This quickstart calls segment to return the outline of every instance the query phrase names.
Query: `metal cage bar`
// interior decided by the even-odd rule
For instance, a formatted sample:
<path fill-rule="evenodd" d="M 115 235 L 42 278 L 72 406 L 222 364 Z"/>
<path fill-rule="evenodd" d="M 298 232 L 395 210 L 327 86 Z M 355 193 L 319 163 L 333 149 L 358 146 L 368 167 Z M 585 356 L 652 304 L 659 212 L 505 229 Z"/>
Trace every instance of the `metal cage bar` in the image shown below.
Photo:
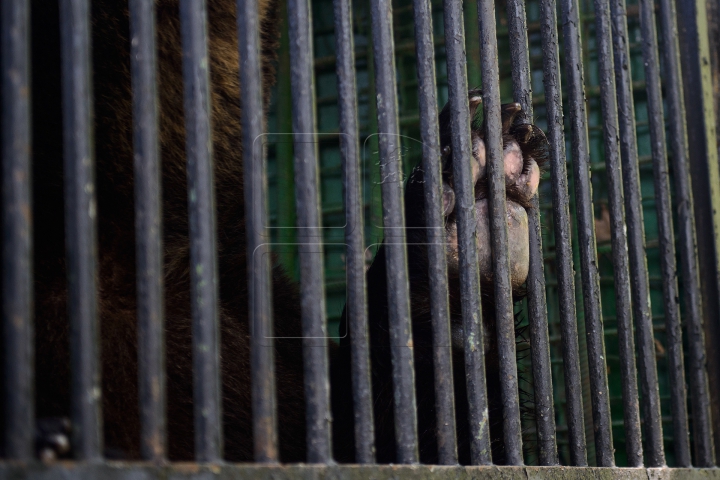
<path fill-rule="evenodd" d="M 32 249 L 31 184 L 32 179 L 30 158 L 31 146 L 30 91 L 30 10 L 28 2 L 21 0 L 3 1 L 0 13 L 2 95 L 3 229 L 3 311 L 5 395 L 5 453 L 8 459 L 28 461 L 34 454 L 34 349 Z"/>
<path fill-rule="evenodd" d="M 362 464 L 375 463 L 374 431 L 369 344 L 367 301 L 364 261 L 364 223 L 360 166 L 355 63 L 353 32 L 352 2 L 348 0 L 334 0 L 335 28 L 340 126 L 340 139 L 343 158 L 343 182 L 345 193 L 347 260 L 347 320 L 352 340 L 351 351 L 353 395 L 355 430 L 356 462 Z"/>
<path fill-rule="evenodd" d="M 590 377 L 597 462 L 598 466 L 614 466 L 609 403 L 609 394 L 605 361 L 598 266 L 595 237 L 590 176 L 590 161 L 588 147 L 588 136 L 584 92 L 582 49 L 580 34 L 580 20 L 577 0 L 560 0 L 563 19 L 563 33 L 570 117 L 570 125 L 572 137 L 572 157 L 577 220 L 578 238 L 580 255 L 584 310 L 588 344 L 588 361 L 590 368 Z"/>
<path fill-rule="evenodd" d="M 183 56 L 184 104 L 186 128 L 186 145 L 188 188 L 188 204 L 190 243 L 190 260 L 194 393 L 195 445 L 196 461 L 215 462 L 222 460 L 222 429 L 221 416 L 218 301 L 217 280 L 217 254 L 215 236 L 215 219 L 209 83 L 207 40 L 207 14 L 205 0 L 180 0 L 180 12 Z"/>
<path fill-rule="evenodd" d="M 626 219 L 623 223 L 628 226 L 626 235 L 629 263 L 632 311 L 634 317 L 638 348 L 638 358 L 642 396 L 642 410 L 645 429 L 646 465 L 656 467 L 663 466 L 665 461 L 662 437 L 660 402 L 650 302 L 649 282 L 645 252 L 645 237 L 641 199 L 635 119 L 625 0 L 610 0 L 612 28 L 613 52 L 616 81 L 622 176 Z M 633 417 L 632 435 L 626 434 L 629 442 L 628 465 L 633 466 L 643 466 L 642 438 L 639 418 Z M 628 399 L 635 405 L 638 400 L 637 382 Z M 633 359 L 636 352 L 630 351 L 630 355 Z M 632 325 L 628 333 L 632 337 Z"/>
<path fill-rule="evenodd" d="M 489 207 L 495 307 L 495 314 L 498 348 L 500 360 L 499 370 L 503 413 L 503 431 L 506 461 L 510 465 L 523 465 L 522 442 L 516 358 L 515 329 L 508 255 L 508 236 L 504 164 L 497 43 L 494 0 L 478 0 L 478 15 L 481 50 L 481 64 L 483 87 L 483 100 L 488 179 L 489 179 Z"/>
<path fill-rule="evenodd" d="M 670 189 L 664 119 L 664 111 L 660 78 L 660 67 L 658 55 L 658 44 L 655 24 L 654 3 L 650 0 L 641 0 L 639 4 L 643 54 L 648 101 L 648 113 L 653 163 L 654 185 L 657 213 L 661 268 L 662 272 L 667 350 L 675 461 L 683 468 L 691 465 L 685 378 L 678 288 L 672 203 Z"/>
<path fill-rule="evenodd" d="M 246 227 L 248 291 L 248 315 L 250 331 L 252 408 L 253 412 L 253 438 L 254 458 L 256 462 L 271 463 L 278 461 L 277 416 L 273 339 L 273 318 L 270 259 L 265 244 L 267 240 L 267 185 L 265 151 L 262 141 L 264 126 L 263 94 L 262 90 L 258 9 L 257 3 L 252 0 L 238 0 L 237 11 L 240 69 L 240 92 L 242 105 L 243 153 Z"/>
<path fill-rule="evenodd" d="M 624 132 L 619 129 L 618 114 L 618 100 L 613 69 L 614 62 L 610 2 L 606 0 L 595 0 L 595 28 L 598 63 L 606 173 L 611 230 L 611 237 L 617 325 L 622 386 L 622 397 L 627 458 L 630 466 L 641 466 L 643 461 L 638 389 L 631 313 L 632 307 L 628 251 L 625 216 L 622 168 L 619 143 Z M 598 464 L 604 466 L 614 466 L 614 461 L 612 437 L 610 432 L 609 443 L 598 442 L 600 446 L 598 452 L 601 459 Z M 600 359 L 595 368 L 606 368 L 604 342 Z M 626 148 L 631 139 L 622 138 Z M 616 35 L 621 35 L 621 31 L 615 31 Z M 632 157 L 627 161 L 635 161 Z"/>
<path fill-rule="evenodd" d="M 304 372 L 307 431 L 307 459 L 309 463 L 328 463 L 332 457 L 330 413 L 330 394 L 328 376 L 327 335 L 323 261 L 324 254 L 320 207 L 318 150 L 315 139 L 316 123 L 314 107 L 315 103 L 315 92 L 313 74 L 312 26 L 309 0 L 290 0 L 288 4 L 291 69 L 291 81 L 293 97 L 293 122 L 295 162 L 295 178 L 297 218 L 301 280 L 300 286 L 302 321 Z"/>
<path fill-rule="evenodd" d="M 248 272 L 254 460 L 271 465 L 224 466 L 214 182 L 206 0 L 179 0 L 183 58 L 196 460 L 213 465 L 167 466 L 160 135 L 153 0 L 130 0 L 141 456 L 154 464 L 110 465 L 103 462 L 99 339 L 90 0 L 60 0 L 65 219 L 69 297 L 72 439 L 77 465 L 35 466 L 29 1 L 4 0 L 0 17 L 2 50 L 3 272 L 6 459 L 23 461 L 0 464 L 0 476 L 63 478 L 74 467 L 77 474 L 125 477 L 339 475 L 345 472 L 410 477 L 423 467 L 334 466 L 310 0 L 288 0 L 308 462 L 321 466 L 272 466 L 279 461 L 265 127 L 258 3 L 237 0 Z M 645 433 L 645 466 L 665 467 L 664 448 L 646 257 L 625 0 L 594 0 L 603 132 L 607 171 L 627 461 L 631 466 L 643 466 L 640 399 Z M 530 215 L 529 317 L 540 463 L 549 469 L 524 467 L 509 256 L 495 0 L 478 0 L 505 472 L 508 476 L 559 474 L 537 195 Z M 687 340 L 695 465 L 711 467 L 714 464 L 703 325 L 703 295 L 697 224 L 713 205 L 704 195 L 693 200 L 694 148 L 688 130 L 700 125 L 686 117 L 685 100 L 698 101 L 692 90 L 700 57 L 692 51 L 699 3 L 681 6 L 680 19 L 686 29 L 678 42 L 674 0 L 659 0 L 669 131 Z M 373 45 L 384 223 L 397 463 L 418 464 L 417 410 L 391 0 L 372 0 Z M 462 2 L 443 0 L 456 220 L 472 464 L 491 465 L 490 439 Z M 431 1 L 413 0 L 439 463 L 451 466 L 458 462 L 441 161 Z M 356 461 L 373 465 L 375 457 L 354 41 L 351 0 L 334 0 Z M 596 247 L 578 0 L 561 0 L 581 267 L 598 466 L 615 467 Z M 539 0 L 571 464 L 587 466 L 555 0 Z M 638 0 L 657 209 L 676 463 L 691 466 L 676 252 L 653 0 Z M 513 94 L 530 119 L 533 115 L 526 6 L 519 0 L 508 0 Z M 570 475 L 652 476 L 651 469 L 575 469 Z M 485 468 L 432 467 L 441 477 L 490 473 Z M 632 317 L 635 318 L 642 392 L 638 396 Z M 668 476 L 717 475 L 712 469 L 670 470 Z"/>
<path fill-rule="evenodd" d="M 68 306 L 71 327 L 70 342 L 71 346 L 73 449 L 77 460 L 98 460 L 102 457 L 101 389 L 100 378 L 99 333 L 96 290 L 97 262 L 96 202 L 95 193 L 94 156 L 92 117 L 92 99 L 90 55 L 90 7 L 88 0 L 60 0 L 64 149 L 66 237 L 69 294 Z"/>
<path fill-rule="evenodd" d="M 145 460 L 163 461 L 166 456 L 166 414 L 164 329 L 163 266 L 160 164 L 158 138 L 156 70 L 154 4 L 151 0 L 131 0 L 129 4 L 130 14 L 133 105 L 136 236 L 139 389 L 141 424 L 141 455 Z"/>
<path fill-rule="evenodd" d="M 535 405 L 535 422 L 537 427 L 539 461 L 542 466 L 558 465 L 554 406 L 549 341 L 547 308 L 545 296 L 545 277 L 543 263 L 542 242 L 540 221 L 539 198 L 537 194 L 532 198 L 532 208 L 528 215 L 529 230 L 530 262 L 527 281 L 528 299 L 528 315 L 531 339 L 531 356 Z M 512 62 L 513 98 L 522 106 L 528 122 L 533 116 L 531 74 L 528 46 L 526 13 L 524 2 L 519 0 L 509 0 L 507 6 L 511 57 L 516 60 Z"/>
<path fill-rule="evenodd" d="M 442 168 L 439 133 L 436 78 L 431 4 L 424 0 L 415 0 L 413 4 L 414 10 L 420 126 L 423 153 L 422 158 L 425 204 L 425 223 L 427 228 L 428 274 L 430 286 L 430 299 L 432 328 L 438 456 L 438 463 L 448 465 L 457 464 L 457 451 L 454 382 L 452 371 L 452 352 L 449 299 L 444 225 Z M 467 95 L 461 90 L 458 95 L 467 103 Z"/>
<path fill-rule="evenodd" d="M 402 166 L 399 154 L 400 144 L 396 82 L 395 78 L 394 45 L 392 30 L 392 3 L 388 0 L 372 0 L 371 5 L 372 38 L 375 72 L 375 86 L 377 102 L 378 139 L 382 177 L 383 224 L 385 236 L 387 278 L 394 406 L 395 430 L 398 463 L 418 463 L 418 454 L 414 362 L 413 355 L 406 240 L 402 183 Z"/>
<path fill-rule="evenodd" d="M 569 208 L 570 202 L 568 190 L 562 100 L 562 93 L 555 0 L 541 0 L 541 31 L 543 51 L 543 78 L 546 100 L 552 197 L 559 299 L 559 305 L 567 416 L 570 462 L 573 466 L 586 466 L 587 462 L 579 352 L 577 322 L 574 293 L 575 289 L 571 238 L 572 238 Z"/>
<path fill-rule="evenodd" d="M 695 455 L 694 462 L 695 466 L 708 467 L 714 465 L 709 404 L 710 400 L 705 369 L 705 349 L 703 335 L 703 301 L 701 277 L 698 261 L 698 243 L 695 219 L 697 212 L 694 199 L 693 180 L 691 176 L 692 160 L 688 133 L 691 127 L 696 127 L 686 115 L 684 92 L 684 84 L 698 74 L 681 68 L 681 52 L 678 35 L 678 18 L 682 17 L 690 24 L 694 23 L 694 2 L 678 3 L 685 11 L 677 12 L 673 0 L 660 0 L 660 9 L 666 79 L 670 122 L 669 127 L 672 164 L 675 182 L 675 193 L 679 226 L 681 273 L 688 343 L 688 372 L 692 412 L 692 430 Z M 700 56 L 696 44 L 694 50 L 691 45 L 685 44 L 683 54 L 688 62 L 692 56 Z"/>

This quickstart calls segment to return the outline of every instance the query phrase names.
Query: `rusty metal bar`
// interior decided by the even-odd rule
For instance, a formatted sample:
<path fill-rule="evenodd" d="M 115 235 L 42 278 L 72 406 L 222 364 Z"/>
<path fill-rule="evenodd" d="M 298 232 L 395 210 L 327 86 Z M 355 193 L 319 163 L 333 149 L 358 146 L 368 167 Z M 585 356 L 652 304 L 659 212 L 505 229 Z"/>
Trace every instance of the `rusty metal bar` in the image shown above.
<path fill-rule="evenodd" d="M 531 356 L 535 405 L 535 422 L 537 427 L 539 459 L 541 465 L 558 465 L 556 437 L 548 327 L 547 307 L 545 297 L 545 284 L 540 223 L 539 200 L 537 193 L 532 200 L 532 209 L 528 213 L 529 231 L 530 261 L 527 281 L 528 297 L 528 316 L 530 328 Z M 533 118 L 531 74 L 529 58 L 527 31 L 527 22 L 524 2 L 520 0 L 507 0 L 510 53 L 512 59 L 513 97 L 522 107 L 528 120 Z"/>
<path fill-rule="evenodd" d="M 34 364 L 32 244 L 31 188 L 30 63 L 30 6 L 25 0 L 8 0 L 3 2 L 0 13 L 0 26 L 2 91 L 3 237 L 3 306 L 5 394 L 5 455 L 8 459 L 28 461 L 34 457 Z"/>
<path fill-rule="evenodd" d="M 165 376 L 163 268 L 160 162 L 158 141 L 157 104 L 154 1 L 150 0 L 130 0 L 129 5 L 130 12 L 131 62 L 133 104 L 136 237 L 139 389 L 141 426 L 141 456 L 147 460 L 162 461 L 166 456 Z"/>
<path fill-rule="evenodd" d="M 180 11 L 183 57 L 184 103 L 185 110 L 190 246 L 190 263 L 194 390 L 195 444 L 196 460 L 204 462 L 216 462 L 222 459 L 222 439 L 219 334 L 217 275 L 217 262 L 213 181 L 213 173 L 207 41 L 207 16 L 205 0 L 180 0 Z"/>
<path fill-rule="evenodd" d="M 90 40 L 90 6 L 88 0 L 60 0 L 63 120 L 64 138 L 66 241 L 68 273 L 68 306 L 71 328 L 71 379 L 73 437 L 72 442 L 75 458 L 85 460 L 99 460 L 102 455 L 100 363 L 99 352 L 99 332 L 96 291 L 97 262 L 96 199 L 95 195 L 94 150 L 92 142 L 92 104 Z"/>
<path fill-rule="evenodd" d="M 347 281 L 347 318 L 351 339 L 351 357 L 355 430 L 356 462 L 362 464 L 375 463 L 374 444 L 374 427 L 372 398 L 366 284 L 365 278 L 363 202 L 360 167 L 355 63 L 353 32 L 352 1 L 348 0 L 334 0 L 335 24 L 335 35 L 337 59 L 338 92 L 340 123 L 339 127 L 341 147 L 343 158 L 343 181 L 345 193 L 347 259 L 346 263 Z"/>
<path fill-rule="evenodd" d="M 323 268 L 323 234 L 321 222 L 318 153 L 315 134 L 316 130 L 311 13 L 309 0 L 289 0 L 288 6 L 293 114 L 296 200 L 301 282 L 300 289 L 301 301 L 307 434 L 307 462 L 312 463 L 328 463 L 332 457 L 331 438 L 329 374 L 325 296 Z"/>
<path fill-rule="evenodd" d="M 478 11 L 481 51 L 485 137 L 489 185 L 489 205 L 495 309 L 500 375 L 501 392 L 503 411 L 503 428 L 506 462 L 510 465 L 519 465 L 523 464 L 522 441 L 516 358 L 515 329 L 508 255 L 508 236 L 501 112 L 498 58 L 494 0 L 478 0 Z"/>
<path fill-rule="evenodd" d="M 577 322 L 574 293 L 575 292 L 571 228 L 565 146 L 562 100 L 562 93 L 555 0 L 541 0 L 540 5 L 541 13 L 541 33 L 543 49 L 543 77 L 546 101 L 552 195 L 558 289 L 558 300 L 562 343 L 570 464 L 576 466 L 587 466 L 587 457 L 582 399 L 582 382 L 580 368 Z"/>
<path fill-rule="evenodd" d="M 598 264 L 596 248 L 590 177 L 590 164 L 583 75 L 582 46 L 580 36 L 580 20 L 577 0 L 560 0 L 563 29 L 564 47 L 571 130 L 572 134 L 572 158 L 576 203 L 578 236 L 581 266 L 581 273 L 588 347 L 588 358 L 592 396 L 592 404 L 598 466 L 607 466 L 614 465 L 610 419 L 609 392 L 607 378 L 601 308 Z"/>
<path fill-rule="evenodd" d="M 433 347 L 438 456 L 438 463 L 448 465 L 457 464 L 457 448 L 455 414 L 454 382 L 452 371 L 452 352 L 447 274 L 446 243 L 443 212 L 442 168 L 436 93 L 435 63 L 431 4 L 423 0 L 415 0 L 414 4 L 415 40 L 416 45 L 420 128 L 423 152 L 423 172 L 425 208 L 426 243 L 428 252 L 431 318 L 433 331 Z M 460 89 L 459 96 L 467 105 L 467 95 Z M 469 134 L 468 128 L 464 127 L 464 133 Z"/>
<path fill-rule="evenodd" d="M 258 463 L 272 463 L 278 461 L 277 421 L 273 340 L 273 319 L 270 257 L 264 245 L 267 241 L 267 183 L 265 155 L 261 137 L 264 129 L 264 118 L 260 49 L 258 7 L 254 0 L 237 0 L 238 39 L 240 60 L 240 90 L 242 106 L 243 156 L 247 254 L 248 315 L 250 328 L 251 370 L 254 458 Z"/>
<path fill-rule="evenodd" d="M 383 222 L 385 238 L 388 297 L 394 403 L 395 432 L 398 463 L 418 463 L 418 456 L 414 361 L 413 355 L 406 240 L 400 146 L 396 81 L 392 27 L 392 2 L 388 0 L 371 0 L 372 37 L 375 73 L 375 86 L 377 103 L 378 137 L 382 178 Z"/>

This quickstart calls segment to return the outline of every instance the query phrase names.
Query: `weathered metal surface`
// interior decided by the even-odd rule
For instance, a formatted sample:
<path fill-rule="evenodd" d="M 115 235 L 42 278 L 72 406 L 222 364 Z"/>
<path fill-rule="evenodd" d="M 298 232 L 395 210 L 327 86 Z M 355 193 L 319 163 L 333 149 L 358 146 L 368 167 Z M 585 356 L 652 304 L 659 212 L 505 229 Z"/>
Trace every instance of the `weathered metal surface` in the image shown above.
<path fill-rule="evenodd" d="M 429 268 L 428 275 L 430 286 L 436 413 L 438 456 L 438 463 L 448 465 L 457 464 L 456 418 L 455 413 L 454 382 L 452 371 L 450 317 L 445 238 L 442 193 L 442 170 L 439 133 L 432 16 L 430 3 L 423 0 L 414 0 L 414 8 L 420 129 L 423 152 L 424 187 L 426 238 Z M 477 262 L 474 269 L 477 277 Z M 466 98 L 462 90 L 459 95 Z M 467 127 L 463 133 L 469 133 Z"/>
<path fill-rule="evenodd" d="M 0 465 L 0 480 L 58 480 L 62 479 L 95 480 L 203 480 L 207 479 L 230 480 L 299 480 L 365 480 L 369 479 L 380 480 L 452 480 L 502 479 L 507 480 L 586 480 L 590 478 L 597 480 L 720 480 L 720 469 L 615 468 L 571 467 L 509 467 L 487 466 L 462 467 L 458 466 L 362 466 L 358 465 L 336 466 L 306 465 L 265 466 L 259 465 L 215 465 L 187 463 L 179 463 L 166 466 L 156 466 L 140 463 L 79 464 L 67 462 L 48 466 L 40 464 L 25 465 L 4 463 Z"/>
<path fill-rule="evenodd" d="M 315 89 L 313 73 L 313 49 L 310 4 L 309 0 L 290 0 L 288 4 L 288 17 L 290 48 L 294 144 L 296 181 L 295 186 L 300 268 L 300 302 L 302 319 L 303 353 L 307 432 L 307 458 L 309 462 L 324 463 L 330 461 L 332 457 L 329 370 L 323 261 L 324 257 L 323 236 L 321 225 L 318 152 L 315 134 L 317 127 L 315 111 Z"/>
<path fill-rule="evenodd" d="M 501 110 L 495 6 L 492 0 L 478 0 L 478 19 L 481 47 L 481 65 L 483 84 L 483 100 L 488 179 L 489 183 L 489 204 L 495 310 L 501 393 L 503 413 L 503 431 L 506 460 L 508 464 L 519 465 L 523 463 L 516 352 L 516 341 L 508 253 L 508 234 L 504 161 L 501 119 Z"/>
<path fill-rule="evenodd" d="M 690 466 L 688 426 L 685 377 L 684 379 L 682 336 L 678 298 L 677 269 L 675 254 L 675 245 L 665 131 L 662 95 L 659 70 L 658 46 L 653 2 L 649 0 L 640 0 L 640 19 L 642 35 L 642 45 L 648 101 L 648 113 L 653 163 L 654 185 L 656 203 L 661 266 L 663 285 L 667 351 L 670 379 L 672 417 L 673 421 L 673 436 L 677 466 Z M 657 375 L 654 384 L 649 386 L 657 391 Z"/>
<path fill-rule="evenodd" d="M 183 51 L 184 107 L 185 114 L 188 191 L 188 208 L 190 243 L 191 304 L 192 320 L 195 438 L 195 454 L 199 461 L 214 461 L 222 458 L 222 429 L 221 416 L 217 264 L 211 127 L 207 35 L 207 16 L 205 0 L 180 0 L 180 11 Z"/>
<path fill-rule="evenodd" d="M 3 1 L 0 15 L 2 104 L 2 170 L 3 238 L 2 283 L 4 354 L 5 422 L 6 426 L 5 437 L 6 455 L 10 458 L 23 460 L 32 458 L 34 451 L 34 379 L 33 364 L 34 352 L 32 311 L 33 306 L 31 182 L 30 64 L 30 8 L 28 2 L 20 0 Z"/>
<path fill-rule="evenodd" d="M 254 458 L 256 462 L 273 462 L 278 460 L 277 423 L 273 338 L 271 274 L 269 257 L 261 247 L 267 240 L 267 219 L 266 164 L 260 138 L 263 132 L 264 119 L 262 101 L 261 65 L 258 28 L 259 22 L 256 2 L 238 0 L 238 34 L 240 50 L 240 84 L 242 107 L 244 186 L 245 201 L 247 256 L 249 260 L 247 265 L 251 356 L 251 392 L 252 398 Z"/>
<path fill-rule="evenodd" d="M 587 457 L 582 398 L 582 385 L 579 354 L 577 316 L 575 306 L 575 291 L 570 213 L 569 208 L 570 203 L 567 174 L 559 51 L 555 0 L 542 0 L 540 6 L 542 47 L 543 45 L 543 79 L 545 92 L 547 115 L 547 136 L 549 143 L 549 158 L 551 177 L 557 275 L 558 283 L 558 300 L 561 334 L 566 404 L 567 422 L 570 459 L 573 466 L 587 466 Z"/>
<path fill-rule="evenodd" d="M 71 379 L 73 436 L 72 441 L 76 458 L 86 460 L 99 459 L 102 453 L 101 394 L 99 351 L 99 329 L 97 311 L 97 205 L 95 192 L 94 149 L 92 142 L 92 116 L 90 35 L 90 5 L 88 0 L 61 0 L 60 6 L 62 74 L 63 136 L 65 183 L 65 222 L 68 277 L 68 309 L 70 320 Z"/>
<path fill-rule="evenodd" d="M 707 135 L 715 133 L 707 127 L 708 116 L 704 107 L 703 88 L 704 79 L 700 50 L 703 44 L 707 53 L 707 38 L 698 34 L 699 24 L 705 18 L 696 11 L 702 3 L 694 1 L 677 1 L 677 16 L 673 15 L 674 8 L 663 1 L 661 5 L 661 19 L 665 44 L 665 63 L 670 87 L 668 91 L 672 156 L 676 189 L 681 247 L 682 277 L 685 297 L 688 350 L 688 374 L 693 419 L 694 465 L 706 467 L 714 464 L 713 454 L 708 381 L 705 369 L 706 358 L 704 341 L 703 322 L 719 322 L 718 309 L 717 271 L 710 268 L 699 268 L 714 261 L 713 212 L 719 213 L 720 207 L 714 206 L 712 190 L 718 188 L 711 179 L 714 171 L 714 182 L 720 183 L 717 177 L 717 153 L 707 149 Z"/>
<path fill-rule="evenodd" d="M 346 309 L 348 326 L 352 340 L 351 347 L 351 357 L 356 459 L 358 463 L 374 463 L 374 427 L 371 380 L 367 302 L 364 255 L 365 244 L 363 230 L 364 221 L 358 126 L 358 118 L 356 94 L 356 77 L 353 32 L 352 2 L 348 0 L 334 0 L 335 36 L 337 55 L 338 98 L 340 142 L 343 159 L 343 178 L 346 218 L 345 236 L 347 248 L 347 300 Z"/>
<path fill-rule="evenodd" d="M 615 462 L 612 457 L 612 441 L 609 399 L 600 295 L 600 287 L 592 199 L 592 191 L 585 96 L 579 9 L 577 0 L 560 0 L 563 31 L 564 57 L 568 82 L 567 86 L 572 142 L 572 158 L 576 206 L 579 254 L 580 258 L 584 309 L 588 351 L 587 351 L 590 380 L 597 463 L 601 465 L 611 465 Z"/>
<path fill-rule="evenodd" d="M 535 420 L 538 436 L 538 454 L 541 465 L 554 465 L 558 464 L 550 351 L 543 256 L 539 203 L 537 193 L 532 200 L 532 209 L 528 213 L 529 225 L 530 261 L 527 281 L 528 299 L 528 315 L 530 330 L 531 353 L 535 404 Z M 533 118 L 531 71 L 529 58 L 527 24 L 524 1 L 512 0 L 507 2 L 511 58 L 516 59 L 512 62 L 513 94 L 514 100 L 521 105 L 527 116 L 527 121 Z"/>
<path fill-rule="evenodd" d="M 166 456 L 165 363 L 163 277 L 163 261 L 160 164 L 158 137 L 157 86 L 156 78 L 155 31 L 154 3 L 150 0 L 131 0 L 129 4 L 130 14 L 131 56 L 134 128 L 133 132 L 134 150 L 137 293 L 139 385 L 141 429 L 141 456 L 147 460 L 161 460 Z"/>
<path fill-rule="evenodd" d="M 375 93 L 377 110 L 379 159 L 382 178 L 382 212 L 385 238 L 389 327 L 390 331 L 394 404 L 395 432 L 397 448 L 398 463 L 414 463 L 418 462 L 417 427 L 414 364 L 412 343 L 411 318 L 405 226 L 402 175 L 401 140 L 399 134 L 398 111 L 392 18 L 392 2 L 388 0 L 371 0 L 372 39 L 375 73 Z"/>

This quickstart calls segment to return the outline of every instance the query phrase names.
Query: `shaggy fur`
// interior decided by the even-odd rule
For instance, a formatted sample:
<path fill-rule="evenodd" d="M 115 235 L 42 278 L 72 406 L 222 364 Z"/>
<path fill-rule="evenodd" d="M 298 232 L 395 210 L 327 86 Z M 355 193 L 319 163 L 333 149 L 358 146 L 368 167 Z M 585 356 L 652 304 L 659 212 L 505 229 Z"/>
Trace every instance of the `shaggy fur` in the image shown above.
<path fill-rule="evenodd" d="M 130 459 L 139 457 L 139 424 L 135 282 L 133 157 L 128 8 L 126 0 L 92 0 L 93 75 L 97 185 L 99 258 L 98 293 L 101 344 L 104 430 L 106 450 Z M 246 261 L 239 88 L 235 0 L 208 0 L 208 21 L 220 301 L 223 414 L 226 459 L 237 461 L 252 461 Z M 33 55 L 35 216 L 37 417 L 68 416 L 70 411 L 70 382 L 62 185 L 62 148 L 57 0 L 33 1 Z M 162 197 L 165 264 L 168 448 L 172 460 L 190 460 L 193 456 L 192 373 L 189 260 L 181 40 L 178 0 L 156 0 L 159 121 L 162 168 Z M 297 346 L 277 347 L 280 455 L 285 461 L 301 461 L 305 455 L 304 403 L 302 387 L 302 352 Z M 265 105 L 275 78 L 274 62 L 279 41 L 277 0 L 259 1 Z M 299 310 L 296 289 L 281 271 L 275 271 L 273 283 L 278 336 L 299 336 Z"/>

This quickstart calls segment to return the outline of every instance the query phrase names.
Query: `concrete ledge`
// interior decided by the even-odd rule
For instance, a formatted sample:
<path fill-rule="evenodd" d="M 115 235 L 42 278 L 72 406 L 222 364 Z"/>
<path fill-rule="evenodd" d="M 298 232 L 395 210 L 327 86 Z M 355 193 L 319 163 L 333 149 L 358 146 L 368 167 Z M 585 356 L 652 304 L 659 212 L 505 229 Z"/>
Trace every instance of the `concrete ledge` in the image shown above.
<path fill-rule="evenodd" d="M 98 464 L 67 462 L 45 465 L 39 463 L 25 464 L 0 461 L 0 480 L 57 480 L 61 479 L 154 480 L 244 479 L 253 480 L 289 480 L 293 479 L 314 480 L 338 480 L 342 479 L 361 480 L 401 480 L 405 479 L 462 480 L 488 479 L 521 480 L 545 479 L 570 480 L 720 480 L 720 469 L 620 468 L 540 467 L 495 467 L 399 466 L 387 465 L 365 466 L 354 465 L 332 466 L 310 465 L 288 465 L 266 466 L 251 464 L 202 465 L 193 463 L 174 463 L 163 467 L 144 463 L 109 462 Z"/>

